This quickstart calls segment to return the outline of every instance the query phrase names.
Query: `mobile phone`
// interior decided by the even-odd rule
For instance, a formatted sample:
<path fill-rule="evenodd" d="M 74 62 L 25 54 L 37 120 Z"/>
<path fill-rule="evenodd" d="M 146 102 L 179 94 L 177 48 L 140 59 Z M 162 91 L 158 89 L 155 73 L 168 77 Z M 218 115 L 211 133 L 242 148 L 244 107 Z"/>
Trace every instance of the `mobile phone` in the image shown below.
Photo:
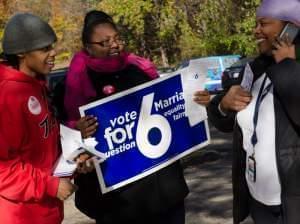
<path fill-rule="evenodd" d="M 291 23 L 287 23 L 284 27 L 279 36 L 280 39 L 282 39 L 286 37 L 287 36 L 290 40 L 292 43 L 298 34 L 299 32 L 299 27 L 298 27 L 295 25 Z"/>

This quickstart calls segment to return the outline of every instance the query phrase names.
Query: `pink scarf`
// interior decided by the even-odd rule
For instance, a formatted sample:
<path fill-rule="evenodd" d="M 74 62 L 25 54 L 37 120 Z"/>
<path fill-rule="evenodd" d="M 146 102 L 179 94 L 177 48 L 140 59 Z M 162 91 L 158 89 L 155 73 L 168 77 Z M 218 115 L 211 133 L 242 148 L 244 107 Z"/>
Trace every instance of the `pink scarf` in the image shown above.
<path fill-rule="evenodd" d="M 157 71 L 153 63 L 146 59 L 130 53 L 124 52 L 119 55 L 119 56 L 103 58 L 96 58 L 92 57 L 84 51 L 79 51 L 74 57 L 71 63 L 70 68 L 71 66 L 73 71 L 73 69 L 78 71 L 77 69 L 81 70 L 81 81 L 89 85 L 84 88 L 86 91 L 86 97 L 96 97 L 96 92 L 91 84 L 87 74 L 87 67 L 97 72 L 102 73 L 113 73 L 122 70 L 130 65 L 135 65 L 140 69 L 152 79 L 159 77 Z"/>
<path fill-rule="evenodd" d="M 74 127 L 75 123 L 74 122 L 78 120 L 80 116 L 78 111 L 78 107 L 88 103 L 90 99 L 96 97 L 96 91 L 93 86 L 91 82 L 87 73 L 87 67 L 97 72 L 107 74 L 116 72 L 122 70 L 131 64 L 136 66 L 152 79 L 159 77 L 157 71 L 153 63 L 146 59 L 130 53 L 125 52 L 116 57 L 98 58 L 94 58 L 89 55 L 84 51 L 81 51 L 74 55 L 67 74 L 66 83 L 66 89 L 64 102 L 66 111 L 68 115 L 68 120 L 67 122 L 70 127 Z"/>
<path fill-rule="evenodd" d="M 148 60 L 144 58 L 138 56 L 131 53 L 123 52 L 118 56 L 102 58 L 96 58 L 92 57 L 89 55 L 84 51 L 80 51 L 74 56 L 83 58 L 86 65 L 88 67 L 97 72 L 106 73 L 111 73 L 119 71 L 125 68 L 129 65 L 134 65 L 141 69 L 144 72 L 151 78 L 156 78 L 157 76 L 157 72 L 155 66 Z"/>

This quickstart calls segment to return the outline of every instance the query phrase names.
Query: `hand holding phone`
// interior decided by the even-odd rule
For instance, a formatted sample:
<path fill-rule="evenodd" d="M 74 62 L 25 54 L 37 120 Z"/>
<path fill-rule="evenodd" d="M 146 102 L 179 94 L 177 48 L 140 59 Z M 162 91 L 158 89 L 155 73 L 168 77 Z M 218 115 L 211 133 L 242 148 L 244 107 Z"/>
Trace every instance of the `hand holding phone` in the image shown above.
<path fill-rule="evenodd" d="M 275 60 L 278 63 L 285 59 L 286 58 L 296 59 L 296 55 L 295 46 L 293 43 L 299 32 L 299 27 L 293 24 L 289 23 L 287 23 L 283 29 L 280 34 L 276 39 L 273 44 L 274 49 L 273 49 L 272 53 Z"/>
<path fill-rule="evenodd" d="M 279 35 L 279 39 L 282 40 L 288 39 L 291 43 L 294 41 L 297 36 L 299 32 L 299 27 L 298 27 L 295 25 L 291 23 L 287 23 L 284 27 L 280 34 Z"/>

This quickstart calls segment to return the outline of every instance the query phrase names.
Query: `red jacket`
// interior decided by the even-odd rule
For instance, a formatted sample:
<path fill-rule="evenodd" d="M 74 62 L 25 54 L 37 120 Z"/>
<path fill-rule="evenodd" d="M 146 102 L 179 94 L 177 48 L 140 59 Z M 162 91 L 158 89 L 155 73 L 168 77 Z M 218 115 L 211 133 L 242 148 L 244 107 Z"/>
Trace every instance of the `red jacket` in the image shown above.
<path fill-rule="evenodd" d="M 57 122 L 50 111 L 45 92 L 45 87 L 38 80 L 7 66 L 0 64 L 0 224 L 56 224 L 61 223 L 63 216 L 63 203 L 56 198 L 59 182 L 59 178 L 51 176 L 52 168 L 60 153 L 59 142 L 59 131 Z"/>

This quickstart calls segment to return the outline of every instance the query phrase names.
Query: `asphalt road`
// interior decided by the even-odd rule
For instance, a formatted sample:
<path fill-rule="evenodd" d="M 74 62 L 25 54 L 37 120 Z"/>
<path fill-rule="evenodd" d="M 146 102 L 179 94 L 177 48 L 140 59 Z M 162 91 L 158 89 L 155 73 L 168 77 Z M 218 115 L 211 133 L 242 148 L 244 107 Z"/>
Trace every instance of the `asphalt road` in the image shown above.
<path fill-rule="evenodd" d="M 232 224 L 232 203 L 231 168 L 231 134 L 224 134 L 217 131 L 213 128 L 211 128 L 211 144 L 208 146 L 195 152 L 183 160 L 182 163 L 184 167 L 185 177 L 190 189 L 190 193 L 186 199 L 186 224 Z M 94 224 L 95 222 L 82 214 L 74 207 L 73 197 L 65 202 L 65 218 L 63 224 Z M 254 224 L 249 217 L 243 224 Z"/>

